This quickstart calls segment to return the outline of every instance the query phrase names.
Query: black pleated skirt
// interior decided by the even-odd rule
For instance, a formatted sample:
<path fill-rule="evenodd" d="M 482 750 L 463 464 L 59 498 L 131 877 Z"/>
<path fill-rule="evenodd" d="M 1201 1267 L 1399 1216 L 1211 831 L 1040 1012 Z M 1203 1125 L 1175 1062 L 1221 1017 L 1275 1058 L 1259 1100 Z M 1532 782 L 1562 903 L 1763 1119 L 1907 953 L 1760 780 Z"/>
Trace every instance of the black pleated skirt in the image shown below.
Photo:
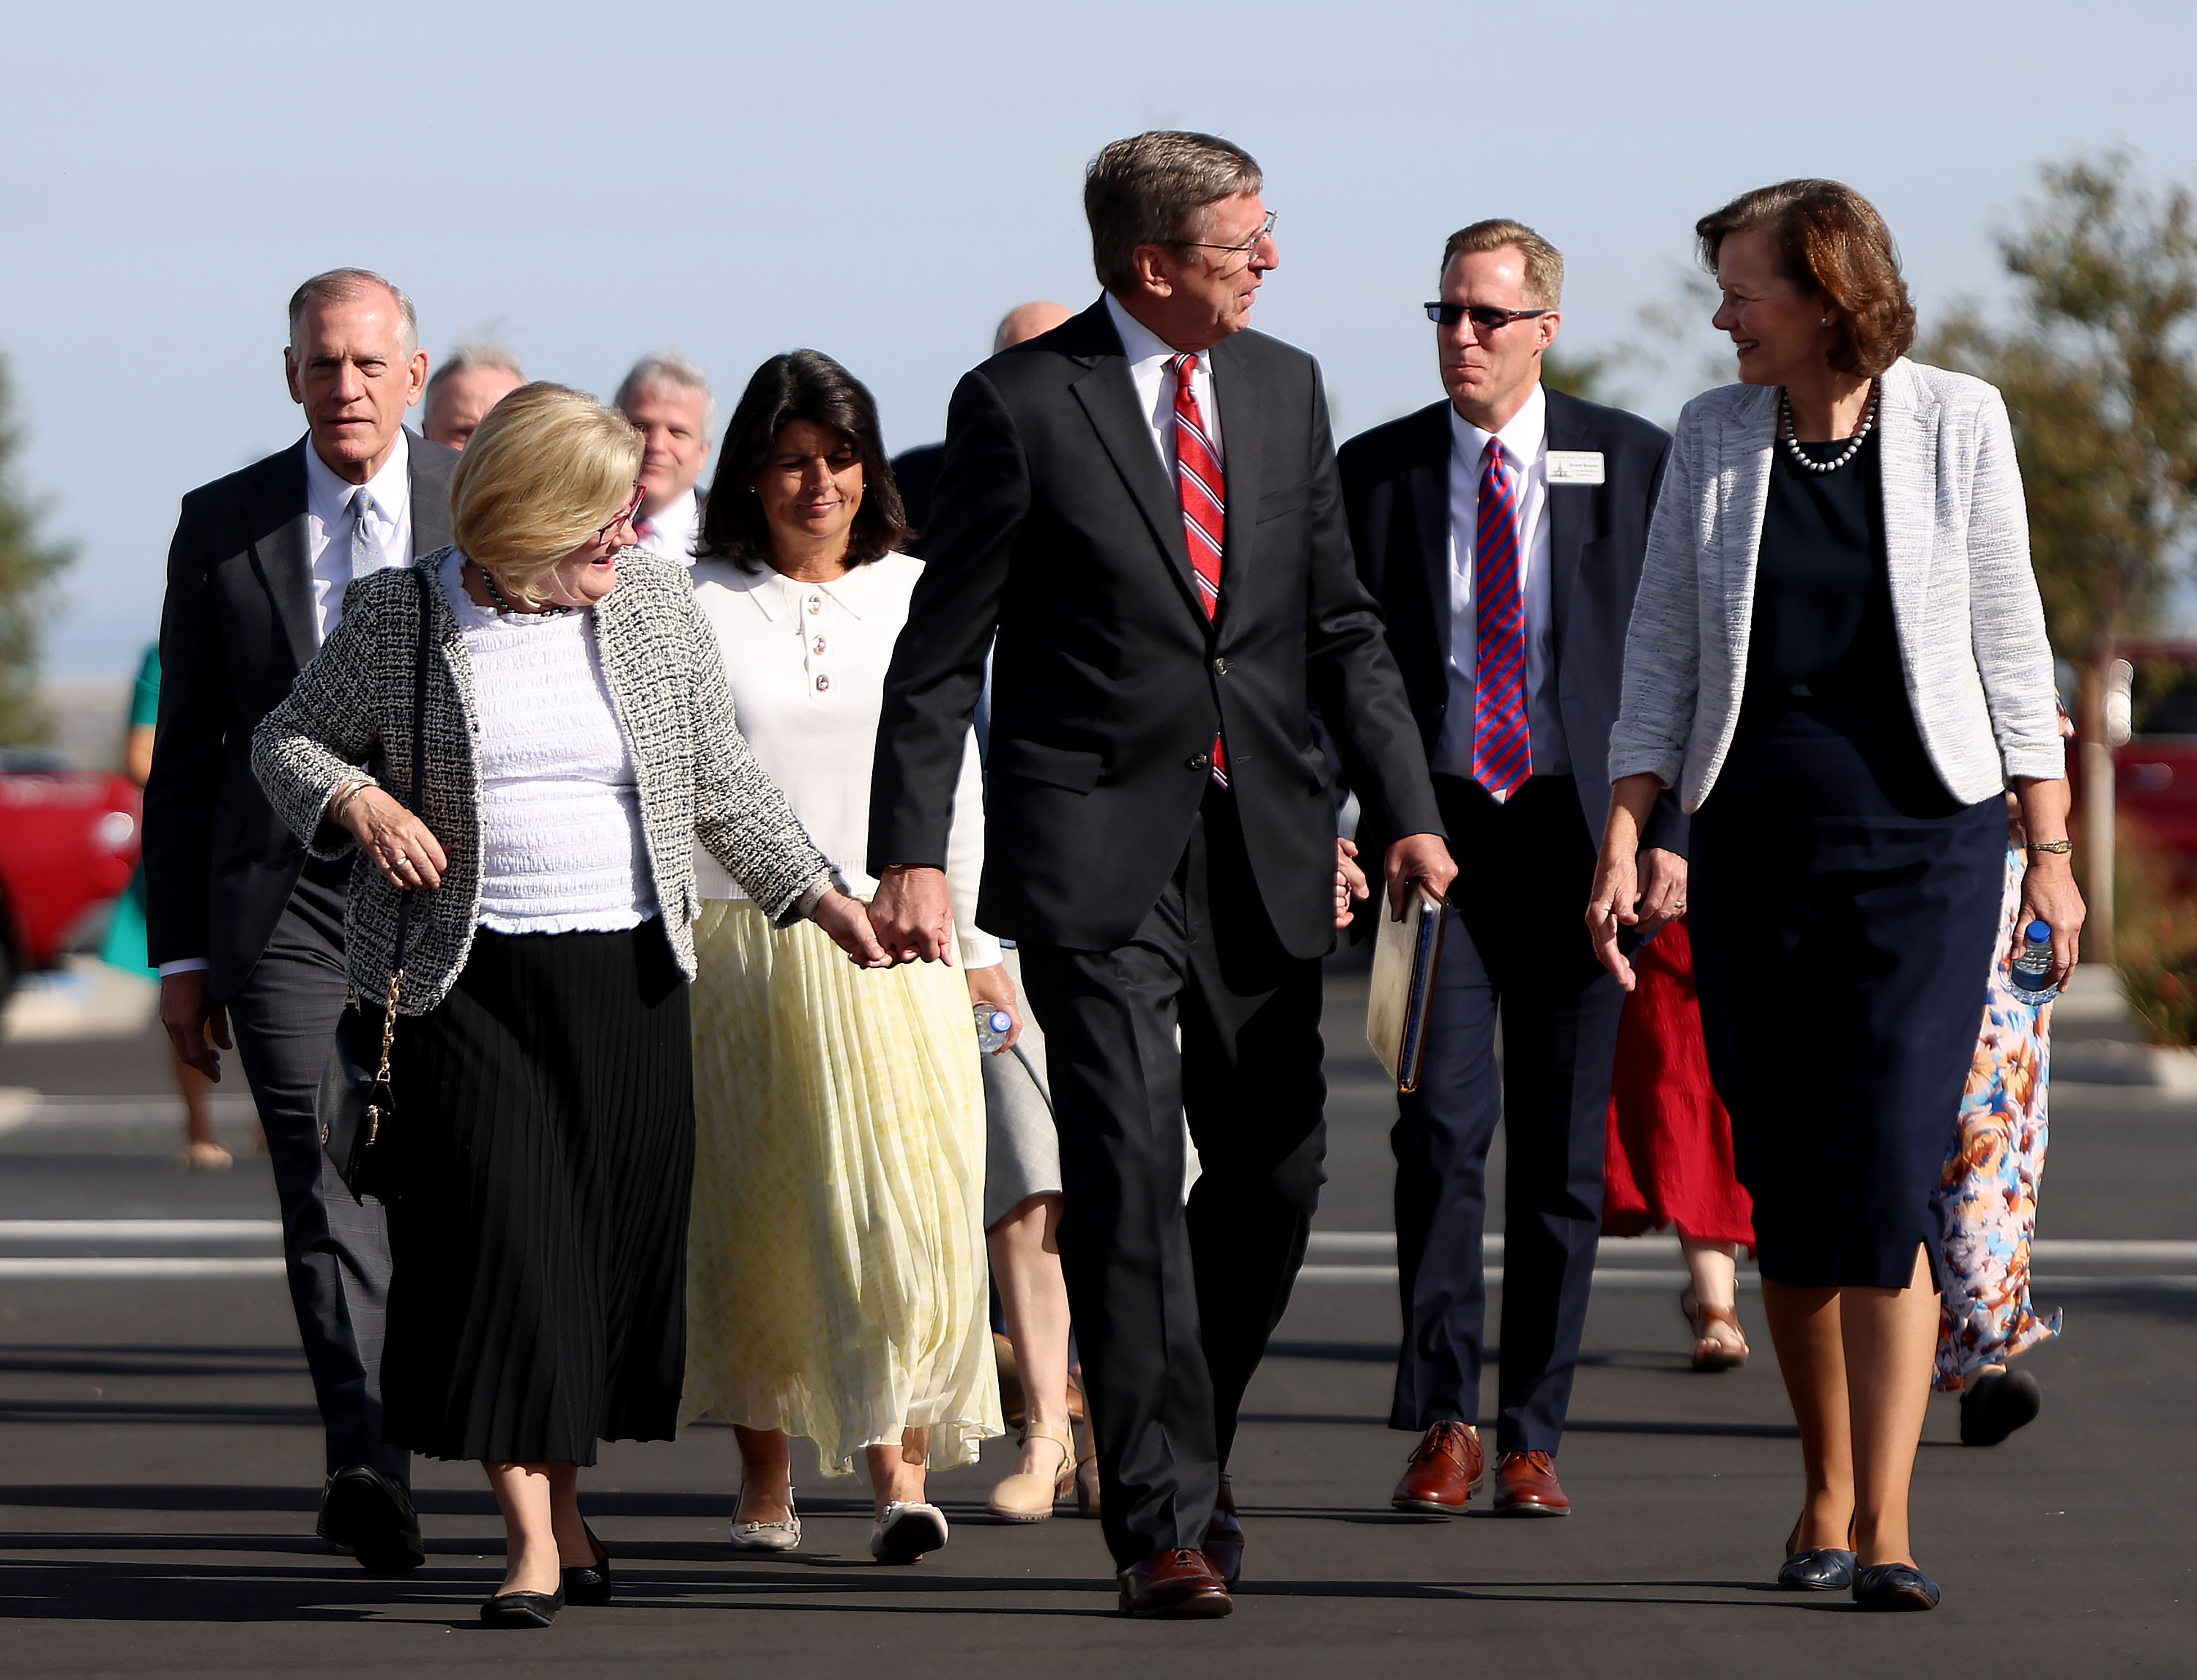
<path fill-rule="evenodd" d="M 1790 1287 L 1908 1286 L 1919 1247 L 1937 1276 L 1939 1223 L 1931 1208 L 1979 1034 L 1998 923 L 2008 824 L 2000 798 L 1959 808 L 1939 783 L 1904 712 L 1889 722 L 1794 710 L 1743 721 L 1715 786 L 1691 826 L 1689 924 L 1712 1078 L 1731 1117 L 1736 1173 L 1750 1191 L 1762 1277 Z"/>
<path fill-rule="evenodd" d="M 393 1266 L 381 1370 L 386 1440 L 442 1459 L 594 1463 L 598 1440 L 670 1440 L 674 1434 L 685 1363 L 685 1253 L 695 1142 L 687 990 L 658 919 L 624 932 L 511 936 L 478 930 L 466 967 L 446 999 L 427 1015 L 402 1022 L 392 1055 L 398 1187 L 388 1219 Z"/>

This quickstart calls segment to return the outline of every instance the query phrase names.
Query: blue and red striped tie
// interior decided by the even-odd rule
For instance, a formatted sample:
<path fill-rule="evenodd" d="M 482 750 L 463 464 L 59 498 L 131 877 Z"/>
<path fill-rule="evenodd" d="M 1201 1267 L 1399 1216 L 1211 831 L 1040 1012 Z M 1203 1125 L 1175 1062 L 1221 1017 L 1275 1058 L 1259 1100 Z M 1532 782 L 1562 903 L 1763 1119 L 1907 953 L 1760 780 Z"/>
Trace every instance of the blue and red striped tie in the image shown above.
<path fill-rule="evenodd" d="M 1516 501 L 1500 443 L 1491 437 L 1483 454 L 1475 545 L 1476 626 L 1476 669 L 1471 769 L 1472 779 L 1501 804 L 1532 774 L 1531 744 L 1525 701 L 1525 647 Z"/>
<path fill-rule="evenodd" d="M 1209 622 L 1217 611 L 1225 534 L 1225 483 L 1222 469 L 1200 415 L 1191 383 L 1197 357 L 1185 353 L 1171 358 L 1168 365 L 1175 378 L 1174 417 L 1178 488 L 1187 545 L 1195 575 L 1197 598 Z M 1228 785 L 1223 739 L 1216 734 L 1210 751 L 1212 780 L 1225 790 Z"/>

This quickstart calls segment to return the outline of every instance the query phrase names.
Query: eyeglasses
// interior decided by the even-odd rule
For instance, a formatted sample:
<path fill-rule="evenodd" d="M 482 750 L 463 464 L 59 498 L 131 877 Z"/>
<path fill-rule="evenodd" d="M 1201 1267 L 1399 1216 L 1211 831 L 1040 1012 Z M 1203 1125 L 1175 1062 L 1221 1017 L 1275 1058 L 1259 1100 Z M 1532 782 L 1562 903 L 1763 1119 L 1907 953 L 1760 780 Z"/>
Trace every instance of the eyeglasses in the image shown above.
<path fill-rule="evenodd" d="M 1197 248 L 1211 249 L 1242 256 L 1248 263 L 1258 246 L 1263 241 L 1271 240 L 1278 212 L 1268 211 L 1260 229 L 1247 240 L 1238 244 L 1223 244 L 1182 240 L 1171 241 L 1178 245 Z"/>
<path fill-rule="evenodd" d="M 1539 317 L 1556 312 L 1550 308 L 1512 310 L 1487 305 L 1468 305 L 1437 301 L 1423 305 L 1429 319 L 1446 328 L 1454 327 L 1467 317 L 1481 334 L 1500 330 L 1515 320 Z"/>
<path fill-rule="evenodd" d="M 633 517 L 638 511 L 644 495 L 641 485 L 636 481 L 631 498 L 614 517 L 595 532 L 594 540 L 598 542 L 604 541 L 611 531 Z"/>

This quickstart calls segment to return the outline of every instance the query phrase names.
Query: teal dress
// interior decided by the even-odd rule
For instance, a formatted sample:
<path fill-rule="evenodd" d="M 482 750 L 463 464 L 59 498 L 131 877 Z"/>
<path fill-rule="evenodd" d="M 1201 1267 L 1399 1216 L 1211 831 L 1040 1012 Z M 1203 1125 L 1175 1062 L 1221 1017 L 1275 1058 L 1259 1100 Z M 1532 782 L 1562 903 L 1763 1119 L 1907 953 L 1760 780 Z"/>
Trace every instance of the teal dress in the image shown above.
<path fill-rule="evenodd" d="M 142 860 L 128 884 L 116 901 L 100 953 L 101 961 L 133 974 L 154 972 L 149 960 L 144 899 L 144 869 Z M 157 722 L 160 675 L 159 652 L 157 644 L 147 651 L 134 686 L 128 720 L 129 727 L 152 726 Z"/>

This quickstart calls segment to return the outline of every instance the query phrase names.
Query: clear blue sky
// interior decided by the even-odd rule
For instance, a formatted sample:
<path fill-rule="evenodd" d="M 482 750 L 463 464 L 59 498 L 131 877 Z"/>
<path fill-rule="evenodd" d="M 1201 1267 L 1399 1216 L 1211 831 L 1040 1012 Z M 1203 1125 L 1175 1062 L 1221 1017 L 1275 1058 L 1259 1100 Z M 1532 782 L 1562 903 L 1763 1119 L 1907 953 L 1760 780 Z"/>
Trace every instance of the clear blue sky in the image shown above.
<path fill-rule="evenodd" d="M 2183 3 L 1620 4 L 1120 3 L 1107 7 L 980 4 L 392 3 L 347 7 L 78 3 L 11 12 L 0 126 L 0 200 L 7 212 L 0 329 L 30 440 L 21 476 L 83 549 L 48 643 L 51 671 L 125 672 L 156 629 L 167 545 L 182 492 L 291 442 L 303 428 L 281 382 L 282 304 L 299 279 L 340 263 L 382 269 L 414 294 L 429 354 L 485 331 L 517 350 L 529 372 L 606 393 L 639 352 L 676 347 L 710 372 L 727 405 L 763 356 L 799 345 L 828 350 L 872 386 L 894 449 L 936 437 L 954 379 L 983 355 L 1001 310 L 1033 296 L 1081 305 L 1096 294 L 1078 202 L 1081 165 L 1105 140 L 1153 125 L 1204 127 L 1248 146 L 1265 167 L 1283 258 L 1254 322 L 1321 357 L 1343 436 L 1436 397 L 1423 301 L 1446 233 L 1484 215 L 1517 215 L 1566 251 L 1565 339 L 1576 350 L 1631 335 L 1638 306 L 1667 292 L 1695 218 L 1741 189 L 1798 173 L 1839 176 L 1875 199 L 1899 238 L 1923 310 L 1997 286 L 1991 234 L 2032 190 L 2038 162 L 2125 143 L 2152 177 L 2197 178 L 2197 8 Z"/>

